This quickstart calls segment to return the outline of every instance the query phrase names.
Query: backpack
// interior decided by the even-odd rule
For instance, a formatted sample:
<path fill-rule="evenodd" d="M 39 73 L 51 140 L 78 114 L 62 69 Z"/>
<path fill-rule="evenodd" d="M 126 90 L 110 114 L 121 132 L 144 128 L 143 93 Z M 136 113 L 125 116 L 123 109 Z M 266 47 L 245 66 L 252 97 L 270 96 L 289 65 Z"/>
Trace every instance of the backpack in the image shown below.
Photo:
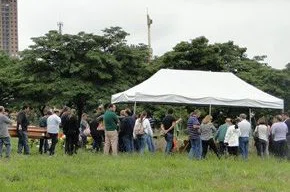
<path fill-rule="evenodd" d="M 134 129 L 134 134 L 137 136 L 141 136 L 145 134 L 143 125 L 143 121 L 140 120 L 142 119 L 138 119 L 135 124 Z"/>

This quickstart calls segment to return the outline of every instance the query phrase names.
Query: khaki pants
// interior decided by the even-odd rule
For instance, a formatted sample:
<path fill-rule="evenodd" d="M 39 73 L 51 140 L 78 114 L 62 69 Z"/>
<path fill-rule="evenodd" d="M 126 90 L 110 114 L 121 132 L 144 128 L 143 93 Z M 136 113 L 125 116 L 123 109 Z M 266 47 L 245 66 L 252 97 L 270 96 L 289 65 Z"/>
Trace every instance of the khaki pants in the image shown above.
<path fill-rule="evenodd" d="M 117 155 L 118 145 L 118 133 L 115 129 L 115 131 L 105 131 L 105 139 L 104 154 L 107 155 L 109 154 L 110 148 L 111 146 L 112 150 L 112 154 L 115 155 Z"/>

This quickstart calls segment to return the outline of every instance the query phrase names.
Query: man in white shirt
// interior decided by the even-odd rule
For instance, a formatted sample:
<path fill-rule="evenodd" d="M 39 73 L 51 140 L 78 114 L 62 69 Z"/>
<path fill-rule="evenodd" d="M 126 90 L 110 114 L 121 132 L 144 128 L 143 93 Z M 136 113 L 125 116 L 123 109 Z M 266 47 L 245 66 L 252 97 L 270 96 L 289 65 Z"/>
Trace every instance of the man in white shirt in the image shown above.
<path fill-rule="evenodd" d="M 61 122 L 61 118 L 59 116 L 59 112 L 58 110 L 54 110 L 54 113 L 50 116 L 47 119 L 47 132 L 49 136 L 49 137 L 52 141 L 51 148 L 50 146 L 49 153 L 50 151 L 49 155 L 54 155 L 55 151 L 55 147 L 58 141 L 58 137 L 59 127 Z"/>
<path fill-rule="evenodd" d="M 251 133 L 251 125 L 247 120 L 247 115 L 242 113 L 239 117 L 240 117 L 241 121 L 238 124 L 238 126 L 240 130 L 241 134 L 239 138 L 239 146 L 240 152 L 242 156 L 243 159 L 248 159 L 248 153 L 249 137 Z"/>

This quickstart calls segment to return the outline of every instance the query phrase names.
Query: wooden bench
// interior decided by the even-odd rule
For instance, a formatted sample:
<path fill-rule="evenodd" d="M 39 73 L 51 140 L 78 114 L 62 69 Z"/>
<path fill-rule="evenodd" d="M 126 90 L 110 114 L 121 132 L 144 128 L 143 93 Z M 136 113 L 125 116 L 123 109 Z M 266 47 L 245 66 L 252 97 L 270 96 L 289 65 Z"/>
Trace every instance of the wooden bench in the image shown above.
<path fill-rule="evenodd" d="M 48 129 L 40 127 L 34 126 L 28 126 L 28 138 L 35 139 L 41 139 L 45 137 L 47 130 Z M 9 127 L 8 130 L 11 137 L 18 137 L 16 129 L 16 125 L 13 125 Z"/>

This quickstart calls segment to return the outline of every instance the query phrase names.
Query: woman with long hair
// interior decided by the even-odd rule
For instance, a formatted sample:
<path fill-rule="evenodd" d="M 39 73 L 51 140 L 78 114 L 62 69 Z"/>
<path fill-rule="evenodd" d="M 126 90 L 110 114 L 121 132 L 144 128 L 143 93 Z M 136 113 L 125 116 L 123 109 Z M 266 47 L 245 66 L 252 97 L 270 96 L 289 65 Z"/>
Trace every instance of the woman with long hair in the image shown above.
<path fill-rule="evenodd" d="M 139 147 L 138 150 L 139 153 L 144 153 L 146 142 L 146 138 L 149 133 L 149 131 L 151 128 L 150 123 L 147 117 L 147 112 L 145 111 L 143 111 L 138 119 L 136 120 L 133 132 L 133 136 L 137 141 Z"/>
<path fill-rule="evenodd" d="M 254 135 L 255 135 L 257 139 L 256 140 L 257 154 L 263 158 L 267 154 L 266 152 L 266 148 L 269 140 L 268 140 L 270 133 L 270 129 L 266 122 L 266 121 L 265 117 L 262 117 L 258 119 L 257 125 L 254 131 Z"/>
<path fill-rule="evenodd" d="M 71 110 L 71 111 L 68 115 L 67 124 L 68 130 L 66 130 L 66 138 L 67 142 L 65 143 L 69 146 L 64 147 L 67 149 L 67 153 L 68 155 L 72 155 L 77 153 L 77 149 L 78 139 L 80 131 L 79 130 L 79 126 L 77 117 L 75 113 L 75 110 Z"/>

